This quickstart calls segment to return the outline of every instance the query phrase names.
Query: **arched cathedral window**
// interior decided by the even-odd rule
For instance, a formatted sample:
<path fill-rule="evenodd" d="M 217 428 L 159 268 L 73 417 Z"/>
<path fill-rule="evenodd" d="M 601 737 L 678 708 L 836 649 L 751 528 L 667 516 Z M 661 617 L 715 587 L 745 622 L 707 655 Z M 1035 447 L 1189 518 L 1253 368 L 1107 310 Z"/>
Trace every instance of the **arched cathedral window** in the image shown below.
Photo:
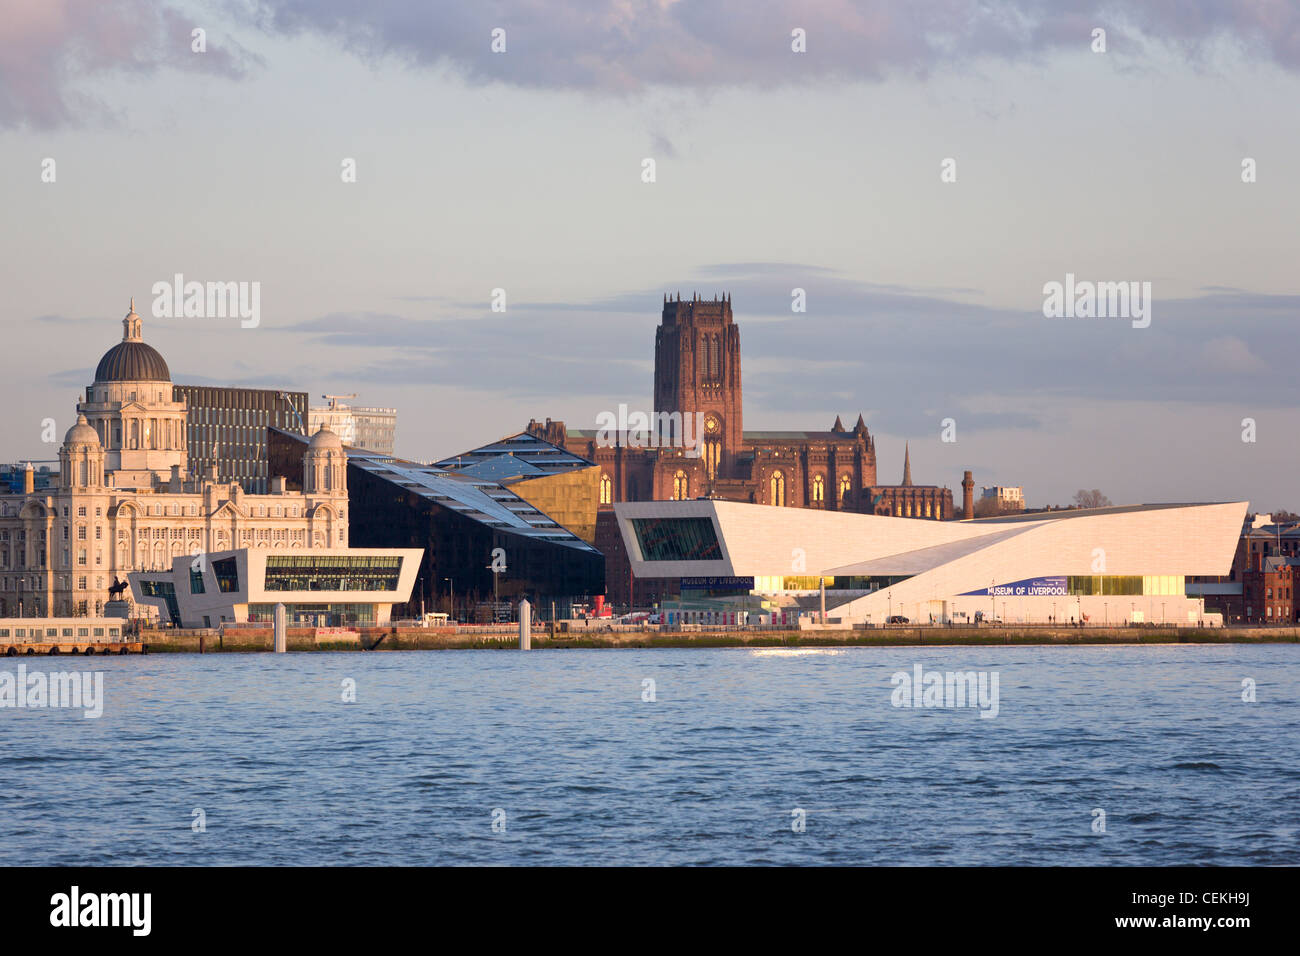
<path fill-rule="evenodd" d="M 769 482 L 769 504 L 776 506 L 785 506 L 786 502 L 785 489 L 785 478 L 782 471 L 777 470 L 772 473 Z"/>

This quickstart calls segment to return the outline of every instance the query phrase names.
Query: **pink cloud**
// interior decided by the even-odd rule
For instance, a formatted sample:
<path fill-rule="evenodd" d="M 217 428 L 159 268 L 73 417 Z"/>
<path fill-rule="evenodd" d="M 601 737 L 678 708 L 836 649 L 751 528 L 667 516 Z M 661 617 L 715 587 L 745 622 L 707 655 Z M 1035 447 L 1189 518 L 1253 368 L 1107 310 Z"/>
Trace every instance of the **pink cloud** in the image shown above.
<path fill-rule="evenodd" d="M 0 126 L 52 127 L 82 121 L 106 110 L 85 88 L 97 77 L 113 70 L 149 74 L 164 67 L 240 77 L 251 58 L 243 48 L 208 37 L 208 51 L 200 54 L 191 51 L 191 31 L 198 25 L 172 7 L 148 0 L 0 0 Z"/>

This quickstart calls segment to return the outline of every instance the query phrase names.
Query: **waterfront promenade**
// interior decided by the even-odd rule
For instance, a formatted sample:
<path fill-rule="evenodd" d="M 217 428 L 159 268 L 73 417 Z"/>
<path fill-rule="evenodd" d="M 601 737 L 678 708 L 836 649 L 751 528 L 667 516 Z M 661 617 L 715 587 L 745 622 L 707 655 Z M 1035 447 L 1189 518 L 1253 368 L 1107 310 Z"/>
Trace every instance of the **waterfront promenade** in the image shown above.
<path fill-rule="evenodd" d="M 1300 627 L 1225 627 L 1221 628 L 997 626 L 983 627 L 924 627 L 894 626 L 868 629 L 783 630 L 748 628 L 726 629 L 661 629 L 657 627 L 607 629 L 593 622 L 591 626 L 550 634 L 547 625 L 534 626 L 531 637 L 532 649 L 556 648 L 757 647 L 1003 645 L 1083 645 L 1252 644 L 1300 642 Z M 319 633 L 310 628 L 289 628 L 287 636 L 288 651 L 443 650 L 482 648 L 518 649 L 517 627 L 509 625 L 488 628 L 363 628 L 349 634 Z M 270 628 L 229 628 L 223 632 L 148 630 L 139 635 L 149 652 L 272 652 L 274 638 Z"/>

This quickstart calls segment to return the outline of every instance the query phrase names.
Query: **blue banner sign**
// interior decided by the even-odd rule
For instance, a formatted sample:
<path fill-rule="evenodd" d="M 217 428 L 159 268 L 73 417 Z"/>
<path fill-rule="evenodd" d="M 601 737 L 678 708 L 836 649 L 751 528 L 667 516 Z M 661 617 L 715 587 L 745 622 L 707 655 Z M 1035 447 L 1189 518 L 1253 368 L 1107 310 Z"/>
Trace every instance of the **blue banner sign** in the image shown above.
<path fill-rule="evenodd" d="M 960 596 L 1007 596 L 1011 597 L 1034 596 L 1064 596 L 1068 594 L 1067 578 L 1063 576 L 1051 576 L 1034 578 L 992 586 L 964 593 Z"/>
<path fill-rule="evenodd" d="M 712 577 L 682 577 L 680 584 L 681 590 L 752 590 L 754 586 L 754 580 L 752 576 L 747 577 L 733 576 L 716 576 Z"/>

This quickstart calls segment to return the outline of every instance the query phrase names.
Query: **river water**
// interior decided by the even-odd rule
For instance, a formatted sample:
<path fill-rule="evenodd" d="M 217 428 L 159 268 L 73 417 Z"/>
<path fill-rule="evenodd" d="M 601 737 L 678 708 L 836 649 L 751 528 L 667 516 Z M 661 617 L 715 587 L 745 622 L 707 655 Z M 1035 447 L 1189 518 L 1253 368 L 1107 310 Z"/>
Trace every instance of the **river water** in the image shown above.
<path fill-rule="evenodd" d="M 2 660 L 0 673 L 101 670 L 104 714 L 89 720 L 77 709 L 0 708 L 0 864 L 1278 864 L 1300 864 L 1300 647 L 1175 645 L 1148 647 L 1029 647 L 482 651 L 193 655 Z M 893 680 L 923 672 L 974 671 L 997 681 L 997 706 L 905 707 L 894 703 L 919 701 Z M 1255 701 L 1243 701 L 1243 682 L 1253 682 Z"/>

